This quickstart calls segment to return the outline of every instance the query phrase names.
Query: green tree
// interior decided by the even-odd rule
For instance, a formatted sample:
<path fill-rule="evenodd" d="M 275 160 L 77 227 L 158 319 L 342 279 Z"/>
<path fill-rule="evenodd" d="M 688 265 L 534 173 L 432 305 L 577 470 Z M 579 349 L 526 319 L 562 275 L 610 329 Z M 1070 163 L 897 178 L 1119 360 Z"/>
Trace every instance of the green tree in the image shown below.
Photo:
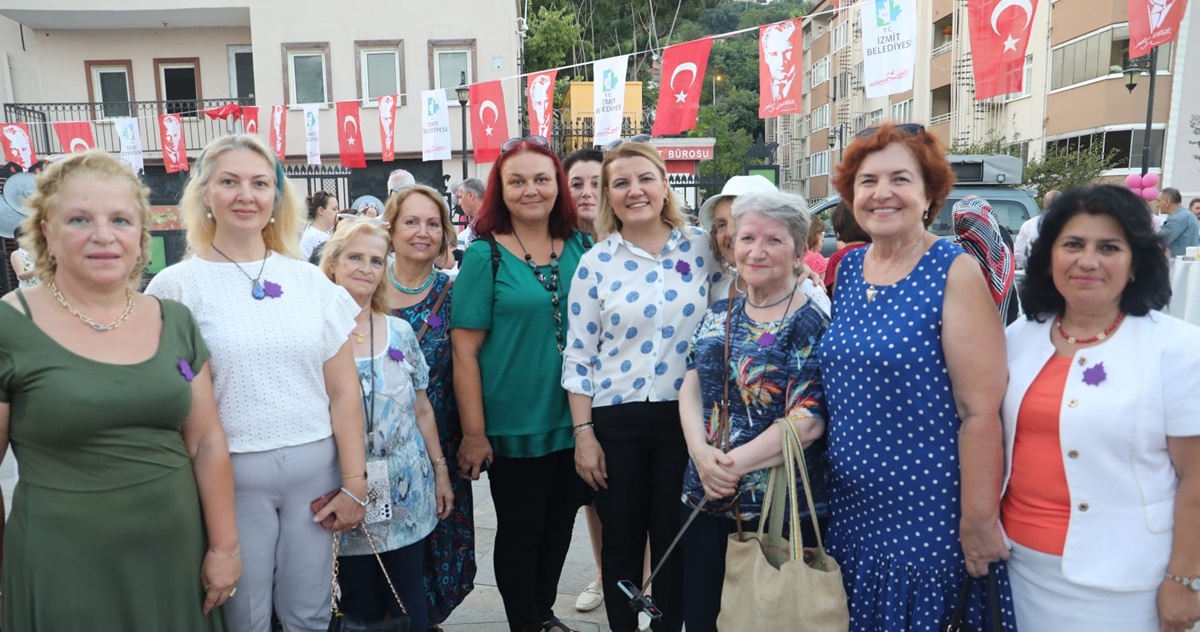
<path fill-rule="evenodd" d="M 753 137 L 744 129 L 734 127 L 729 119 L 721 114 L 715 106 L 701 106 L 696 128 L 689 132 L 689 137 L 712 137 L 716 139 L 715 154 L 714 160 L 700 163 L 700 175 L 707 176 L 730 177 L 744 173 L 747 160 L 746 155 L 753 142 Z"/>
<path fill-rule="evenodd" d="M 1017 157 L 1022 157 L 1022 146 L 1019 135 L 1010 141 L 1005 135 L 999 133 L 995 130 L 990 130 L 983 140 L 966 143 L 958 140 L 948 148 L 947 153 L 958 155 L 977 155 L 1002 154 Z"/>
<path fill-rule="evenodd" d="M 526 69 L 541 70 L 558 67 L 566 64 L 575 46 L 580 43 L 584 30 L 569 7 L 552 8 L 543 6 L 530 14 L 528 25 L 528 32 L 524 48 L 524 65 Z"/>
<path fill-rule="evenodd" d="M 1024 170 L 1024 180 L 1027 185 L 1036 188 L 1040 200 L 1051 188 L 1060 191 L 1083 186 L 1093 183 L 1107 170 L 1113 168 L 1115 161 L 1115 150 L 1108 155 L 1104 154 L 1102 143 L 1098 137 L 1086 149 L 1071 151 L 1050 144 L 1040 158 L 1029 161 Z"/>
<path fill-rule="evenodd" d="M 1190 119 L 1190 125 L 1192 133 L 1200 139 L 1200 115 L 1193 115 Z M 1190 140 L 1187 142 L 1200 148 L 1200 140 Z M 1194 154 L 1193 157 L 1200 162 L 1200 154 Z"/>

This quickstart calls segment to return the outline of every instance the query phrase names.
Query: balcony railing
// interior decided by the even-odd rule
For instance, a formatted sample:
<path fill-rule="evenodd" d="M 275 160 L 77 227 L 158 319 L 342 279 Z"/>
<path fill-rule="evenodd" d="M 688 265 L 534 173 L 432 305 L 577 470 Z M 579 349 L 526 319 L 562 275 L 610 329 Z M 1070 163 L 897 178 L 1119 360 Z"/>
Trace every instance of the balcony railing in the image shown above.
<path fill-rule="evenodd" d="M 953 119 L 953 115 L 952 111 L 947 113 L 932 116 L 930 120 L 930 126 L 934 126 L 943 124 L 948 123 Z"/>
<path fill-rule="evenodd" d="M 29 125 L 35 151 L 39 156 L 69 152 L 61 146 L 51 124 L 58 122 L 87 121 L 92 123 L 92 132 L 98 149 L 115 153 L 121 152 L 121 143 L 112 120 L 118 117 L 134 117 L 138 119 L 143 152 L 161 152 L 161 145 L 157 117 L 162 114 L 172 113 L 180 115 L 187 150 L 201 150 L 213 139 L 235 131 L 229 119 L 213 120 L 204 115 L 203 110 L 234 103 L 241 105 L 252 105 L 254 100 L 226 98 L 182 101 L 87 102 L 61 103 L 14 103 L 4 105 L 5 122 L 23 122 Z"/>

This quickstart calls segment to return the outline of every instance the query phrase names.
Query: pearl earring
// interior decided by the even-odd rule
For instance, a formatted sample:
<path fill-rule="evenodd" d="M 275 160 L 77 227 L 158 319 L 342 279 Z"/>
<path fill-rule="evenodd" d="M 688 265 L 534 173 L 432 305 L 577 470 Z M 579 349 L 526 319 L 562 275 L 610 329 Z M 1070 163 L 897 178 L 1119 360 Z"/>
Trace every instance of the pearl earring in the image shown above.
<path fill-rule="evenodd" d="M 274 224 L 276 221 L 274 217 L 271 217 L 269 221 L 270 221 L 271 224 Z"/>

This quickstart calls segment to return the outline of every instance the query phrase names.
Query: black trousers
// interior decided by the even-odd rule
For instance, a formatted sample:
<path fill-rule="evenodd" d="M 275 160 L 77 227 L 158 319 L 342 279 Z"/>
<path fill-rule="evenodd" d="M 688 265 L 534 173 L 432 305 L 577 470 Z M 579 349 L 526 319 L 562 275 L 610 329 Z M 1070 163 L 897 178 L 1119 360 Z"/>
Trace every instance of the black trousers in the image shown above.
<path fill-rule="evenodd" d="M 593 409 L 594 431 L 605 453 L 609 487 L 597 491 L 595 504 L 603 529 L 601 560 L 606 612 L 612 632 L 634 632 L 637 628 L 637 613 L 629 609 L 629 599 L 618 587 L 619 580 L 629 580 L 640 587 L 644 581 L 643 570 L 646 543 L 649 536 L 652 568 L 656 568 L 680 528 L 679 507 L 683 476 L 688 456 L 681 429 L 677 401 L 627 403 Z M 682 544 L 672 554 L 652 584 L 651 591 L 664 616 L 651 627 L 657 632 L 678 632 L 683 626 Z"/>
<path fill-rule="evenodd" d="M 701 511 L 694 520 L 683 538 L 684 558 L 684 615 L 687 632 L 717 632 L 716 622 L 720 609 L 725 570 L 725 556 L 730 535 L 736 532 L 736 522 L 731 519 L 710 514 Z M 816 539 L 810 518 L 804 517 L 802 521 L 802 538 L 806 545 L 815 546 Z M 755 520 L 743 521 L 743 531 L 756 531 L 759 523 Z M 693 508 L 683 504 L 681 514 L 684 521 L 691 515 Z M 824 534 L 828 518 L 818 518 L 819 526 Z"/>
<path fill-rule="evenodd" d="M 497 587 L 501 595 L 511 632 L 541 631 L 544 622 L 553 617 L 552 610 L 562 569 L 570 546 L 575 517 L 580 507 L 588 501 L 589 489 L 575 471 L 573 450 L 563 450 L 540 457 L 526 458 L 499 457 L 489 466 L 488 477 L 497 520 L 494 548 L 494 565 Z"/>
<path fill-rule="evenodd" d="M 339 606 L 347 616 L 365 623 L 372 623 L 384 620 L 386 616 L 397 618 L 404 614 L 396 600 L 396 595 L 403 601 L 413 631 L 422 631 L 427 625 L 427 615 L 424 582 L 424 539 L 413 544 L 391 551 L 381 552 L 379 556 L 387 570 L 388 578 L 385 578 L 374 555 L 338 556 L 339 570 L 338 578 L 342 593 Z M 396 589 L 395 596 L 387 582 L 389 577 Z"/>

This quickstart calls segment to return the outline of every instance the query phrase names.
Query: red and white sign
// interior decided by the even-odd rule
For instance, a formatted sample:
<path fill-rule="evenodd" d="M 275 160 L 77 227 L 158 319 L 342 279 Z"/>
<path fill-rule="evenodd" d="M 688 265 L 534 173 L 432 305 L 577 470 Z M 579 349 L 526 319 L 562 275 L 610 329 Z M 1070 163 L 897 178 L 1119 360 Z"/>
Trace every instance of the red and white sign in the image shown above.
<path fill-rule="evenodd" d="M 500 81 L 487 82 L 469 85 L 469 99 L 473 106 L 471 116 L 471 129 L 475 164 L 494 163 L 501 153 L 500 147 L 509 137 L 503 91 Z"/>
<path fill-rule="evenodd" d="M 164 166 L 167 173 L 175 173 L 181 171 L 185 171 L 189 169 L 182 122 L 179 116 L 175 114 L 165 114 L 158 117 L 160 137 L 162 148 Z"/>
<path fill-rule="evenodd" d="M 398 95 L 385 95 L 378 98 L 378 108 L 380 128 L 381 148 L 381 158 L 384 163 L 394 161 L 394 148 L 395 114 Z"/>
<path fill-rule="evenodd" d="M 259 108 L 256 106 L 242 106 L 241 112 L 242 133 L 249 134 L 258 134 L 258 120 Z"/>
<path fill-rule="evenodd" d="M 286 156 L 286 129 L 287 119 L 285 106 L 281 105 L 276 105 L 271 107 L 271 127 L 269 131 L 269 142 L 274 153 L 279 161 L 284 161 Z"/>
<path fill-rule="evenodd" d="M 28 127 L 25 123 L 2 123 L 0 127 L 0 146 L 3 150 L 5 162 L 13 162 L 21 166 L 24 170 L 28 170 L 34 164 L 38 162 L 34 149 Z"/>
<path fill-rule="evenodd" d="M 90 122 L 55 122 L 53 126 L 64 153 L 73 153 L 85 151 L 95 148 L 94 138 Z"/>
<path fill-rule="evenodd" d="M 530 75 L 527 80 L 526 96 L 530 122 L 530 134 L 539 135 L 550 141 L 553 124 L 554 92 L 557 70 L 550 70 Z"/>
<path fill-rule="evenodd" d="M 341 165 L 348 168 L 366 168 L 365 154 L 362 144 L 362 135 L 360 125 L 359 101 L 342 101 L 336 103 L 336 119 L 338 123 L 338 139 Z"/>
<path fill-rule="evenodd" d="M 759 33 L 760 106 L 759 111 L 760 118 L 770 118 L 783 114 L 801 112 L 801 85 L 799 67 L 802 60 L 802 18 L 789 20 L 761 26 Z"/>
<path fill-rule="evenodd" d="M 652 135 L 657 136 L 677 134 L 693 129 L 696 125 L 708 59 L 712 45 L 711 37 L 667 47 L 664 51 L 659 95 Z"/>
<path fill-rule="evenodd" d="M 678 147 L 656 147 L 660 154 L 665 161 L 705 161 L 714 159 L 714 146 L 680 146 Z"/>
<path fill-rule="evenodd" d="M 974 0 L 968 4 L 969 24 L 976 91 L 974 98 L 978 101 L 1023 90 L 1025 55 L 1038 0 Z"/>
<path fill-rule="evenodd" d="M 1149 53 L 1151 49 L 1175 40 L 1178 36 L 1179 28 L 1187 8 L 1187 0 L 1128 0 L 1128 12 L 1130 35 L 1130 58 L 1137 58 Z"/>

